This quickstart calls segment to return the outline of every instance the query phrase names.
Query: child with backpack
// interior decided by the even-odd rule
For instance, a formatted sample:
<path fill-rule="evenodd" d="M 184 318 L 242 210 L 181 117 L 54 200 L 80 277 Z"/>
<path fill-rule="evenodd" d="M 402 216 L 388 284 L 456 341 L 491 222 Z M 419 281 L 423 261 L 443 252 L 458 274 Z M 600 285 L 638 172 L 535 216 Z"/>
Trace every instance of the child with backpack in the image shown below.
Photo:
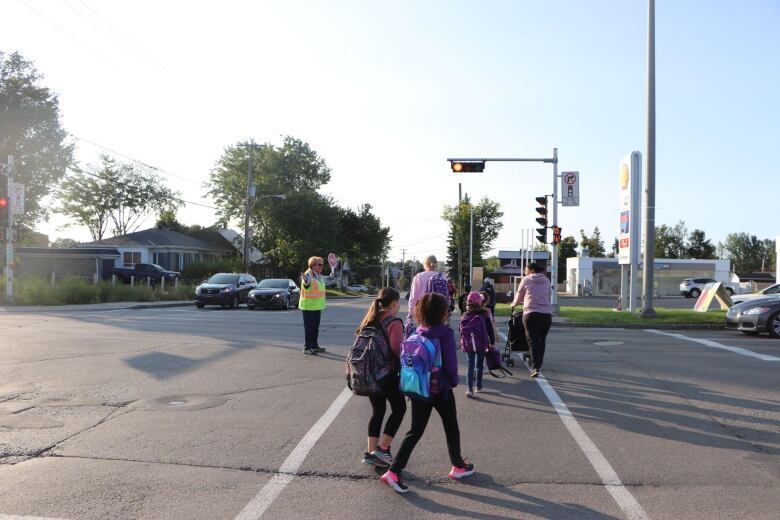
<path fill-rule="evenodd" d="M 467 309 L 460 322 L 460 334 L 461 350 L 467 353 L 468 359 L 467 384 L 466 397 L 471 398 L 476 393 L 481 392 L 483 385 L 483 372 L 485 353 L 495 342 L 495 337 L 492 317 L 489 310 L 484 307 L 484 300 L 480 293 L 470 292 L 466 300 Z"/>
<path fill-rule="evenodd" d="M 406 411 L 405 400 L 399 389 L 399 360 L 400 346 L 403 339 L 403 321 L 397 317 L 400 307 L 400 294 L 394 288 L 384 287 L 379 293 L 372 303 L 356 332 L 357 338 L 347 360 L 348 384 L 355 394 L 368 396 L 372 409 L 372 414 L 368 424 L 367 450 L 362 459 L 362 463 L 378 467 L 389 467 L 393 462 L 390 450 L 393 439 L 401 424 Z M 390 403 L 391 413 L 380 436 L 387 403 Z"/>
<path fill-rule="evenodd" d="M 412 411 L 411 428 L 406 434 L 390 469 L 379 478 L 400 494 L 409 491 L 400 476 L 414 448 L 423 435 L 433 409 L 440 415 L 445 432 L 450 460 L 452 466 L 448 476 L 457 480 L 474 474 L 474 466 L 463 459 L 460 446 L 460 437 L 455 398 L 452 389 L 459 383 L 455 340 L 453 330 L 447 325 L 448 303 L 444 296 L 436 293 L 427 293 L 418 301 L 415 317 L 419 325 L 414 334 L 401 343 L 401 392 L 410 397 Z"/>

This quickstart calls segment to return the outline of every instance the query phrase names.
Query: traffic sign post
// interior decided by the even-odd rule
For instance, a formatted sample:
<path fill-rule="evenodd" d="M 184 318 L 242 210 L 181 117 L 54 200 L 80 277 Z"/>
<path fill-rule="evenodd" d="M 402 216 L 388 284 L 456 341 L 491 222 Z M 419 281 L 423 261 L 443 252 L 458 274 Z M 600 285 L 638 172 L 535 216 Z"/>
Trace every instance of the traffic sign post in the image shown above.
<path fill-rule="evenodd" d="M 9 203 L 6 233 L 6 303 L 9 304 L 13 303 L 13 273 L 14 267 L 13 260 L 14 256 L 13 249 L 13 217 L 17 212 L 14 206 L 14 198 L 16 198 L 16 194 L 14 190 L 13 176 L 14 172 L 14 156 L 9 154 L 7 164 L 8 192 L 10 200 Z M 21 195 L 21 207 L 23 213 L 24 207 L 24 186 L 22 186 Z"/>
<path fill-rule="evenodd" d="M 562 189 L 561 202 L 561 206 L 579 206 L 579 172 L 577 171 L 561 172 L 561 185 Z"/>

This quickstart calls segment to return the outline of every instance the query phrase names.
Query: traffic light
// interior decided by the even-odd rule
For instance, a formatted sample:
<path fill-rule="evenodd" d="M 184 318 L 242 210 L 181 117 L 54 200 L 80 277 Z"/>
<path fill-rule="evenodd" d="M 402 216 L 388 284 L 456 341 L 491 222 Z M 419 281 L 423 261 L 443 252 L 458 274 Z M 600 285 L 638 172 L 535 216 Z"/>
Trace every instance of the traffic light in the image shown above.
<path fill-rule="evenodd" d="M 0 197 L 0 227 L 3 228 L 7 227 L 9 210 L 10 210 L 9 205 L 9 200 L 5 197 Z"/>
<path fill-rule="evenodd" d="M 554 226 L 552 227 L 553 235 L 553 245 L 557 245 L 561 243 L 561 234 L 562 230 L 560 226 Z"/>
<path fill-rule="evenodd" d="M 547 243 L 547 216 L 548 212 L 547 207 L 547 196 L 540 196 L 535 198 L 537 202 L 540 206 L 536 207 L 536 212 L 541 216 L 535 219 L 542 227 L 540 228 L 536 228 L 537 235 L 536 237 L 539 242 L 545 244 Z"/>
<path fill-rule="evenodd" d="M 451 161 L 451 165 L 452 171 L 456 173 L 477 172 L 484 172 L 485 162 L 483 161 Z"/>

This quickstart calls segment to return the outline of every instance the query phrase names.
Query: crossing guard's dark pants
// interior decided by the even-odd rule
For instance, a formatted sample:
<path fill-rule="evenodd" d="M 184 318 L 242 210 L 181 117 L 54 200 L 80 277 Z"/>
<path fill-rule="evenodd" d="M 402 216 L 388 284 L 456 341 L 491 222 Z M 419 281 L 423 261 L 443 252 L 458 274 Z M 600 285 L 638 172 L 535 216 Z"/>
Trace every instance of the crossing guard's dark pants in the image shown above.
<path fill-rule="evenodd" d="M 318 342 L 318 337 L 321 314 L 321 310 L 313 311 L 302 310 L 305 333 L 305 340 L 304 344 L 305 348 L 314 348 L 319 347 Z"/>
<path fill-rule="evenodd" d="M 552 319 L 552 315 L 543 313 L 533 313 L 524 314 L 522 319 L 530 352 L 531 368 L 536 369 L 541 369 L 545 352 L 546 344 L 546 337 L 551 327 Z"/>

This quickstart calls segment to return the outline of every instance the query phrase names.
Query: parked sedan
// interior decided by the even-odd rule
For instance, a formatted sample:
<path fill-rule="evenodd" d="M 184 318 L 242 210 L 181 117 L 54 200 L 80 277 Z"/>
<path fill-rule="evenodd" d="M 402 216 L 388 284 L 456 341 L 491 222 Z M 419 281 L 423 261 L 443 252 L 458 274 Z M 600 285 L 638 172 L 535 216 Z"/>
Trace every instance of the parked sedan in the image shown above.
<path fill-rule="evenodd" d="M 248 293 L 255 287 L 257 283 L 254 277 L 245 273 L 219 273 L 212 276 L 204 283 L 196 287 L 195 294 L 195 303 L 198 308 L 202 308 L 206 305 L 217 305 L 234 309 L 238 307 L 240 303 L 246 303 Z"/>
<path fill-rule="evenodd" d="M 755 293 L 738 295 L 732 296 L 732 301 L 736 304 L 748 301 L 752 301 L 764 298 L 775 297 L 780 298 L 780 284 L 775 284 Z"/>
<path fill-rule="evenodd" d="M 356 284 L 354 285 L 349 285 L 347 286 L 347 290 L 353 292 L 361 292 L 365 293 L 369 292 L 369 288 L 364 285 L 360 284 Z"/>
<path fill-rule="evenodd" d="M 763 332 L 767 332 L 771 337 L 780 338 L 780 299 L 776 298 L 767 298 L 767 299 L 748 301 L 732 306 L 727 313 L 726 324 L 726 329 L 738 330 L 750 335 L 756 335 Z"/>
<path fill-rule="evenodd" d="M 249 291 L 247 299 L 247 305 L 249 309 L 274 307 L 279 308 L 288 309 L 297 307 L 300 296 L 300 291 L 293 280 L 289 279 L 266 279 L 261 281 L 253 290 Z"/>
<path fill-rule="evenodd" d="M 680 284 L 679 288 L 681 295 L 687 298 L 698 298 L 706 285 L 710 283 L 715 283 L 716 280 L 708 278 L 685 278 Z M 734 292 L 733 288 L 724 284 L 723 284 L 726 292 L 731 296 Z"/>

